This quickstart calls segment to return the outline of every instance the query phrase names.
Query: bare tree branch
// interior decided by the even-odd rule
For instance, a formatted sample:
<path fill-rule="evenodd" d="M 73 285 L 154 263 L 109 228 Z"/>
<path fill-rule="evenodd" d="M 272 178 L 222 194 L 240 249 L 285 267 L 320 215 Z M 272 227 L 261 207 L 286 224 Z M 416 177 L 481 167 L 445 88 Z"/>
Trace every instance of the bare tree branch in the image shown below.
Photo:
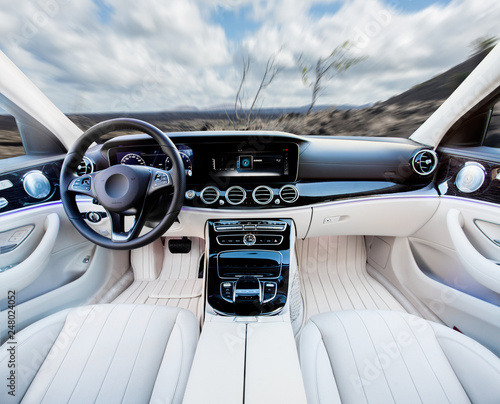
<path fill-rule="evenodd" d="M 348 40 L 341 45 L 337 46 L 327 58 L 319 57 L 315 64 L 314 73 L 314 80 L 312 83 L 309 79 L 309 74 L 310 68 L 305 64 L 303 55 L 300 55 L 297 60 L 301 73 L 304 85 L 312 88 L 311 101 L 307 114 L 310 114 L 318 99 L 324 93 L 324 85 L 325 81 L 332 79 L 336 74 L 340 74 L 356 64 L 366 59 L 366 57 L 351 57 L 348 55 L 351 46 Z"/>
<path fill-rule="evenodd" d="M 263 76 L 250 108 L 247 114 L 247 125 L 249 125 L 252 113 L 253 110 L 262 90 L 268 87 L 276 77 L 281 71 L 282 67 L 276 64 L 276 58 L 277 54 L 274 54 L 269 57 L 267 61 Z"/>
<path fill-rule="evenodd" d="M 245 83 L 247 74 L 249 70 L 250 66 L 250 58 L 243 56 L 242 59 L 242 76 L 238 90 L 235 98 L 234 109 L 236 122 L 241 122 L 241 114 L 243 110 L 242 93 Z"/>

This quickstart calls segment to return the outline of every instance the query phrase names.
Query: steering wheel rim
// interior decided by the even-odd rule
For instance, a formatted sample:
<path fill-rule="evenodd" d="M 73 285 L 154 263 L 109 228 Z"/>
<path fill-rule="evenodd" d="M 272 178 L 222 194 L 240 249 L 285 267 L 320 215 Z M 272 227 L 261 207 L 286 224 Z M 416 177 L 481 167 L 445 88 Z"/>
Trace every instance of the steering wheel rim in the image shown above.
<path fill-rule="evenodd" d="M 61 168 L 60 183 L 61 200 L 65 211 L 71 223 L 84 237 L 96 244 L 106 248 L 120 250 L 139 248 L 152 242 L 163 235 L 175 221 L 182 207 L 186 184 L 186 180 L 183 162 L 176 147 L 169 137 L 156 127 L 144 121 L 128 118 L 118 118 L 101 122 L 88 129 L 73 145 L 66 157 Z M 76 175 L 76 169 L 90 145 L 107 133 L 126 129 L 139 131 L 149 135 L 156 141 L 165 155 L 169 157 L 172 163 L 172 169 L 167 172 L 150 167 L 124 166 L 112 166 L 81 178 Z M 97 233 L 87 224 L 77 206 L 76 198 L 77 194 L 92 196 L 102 204 L 108 213 L 112 226 L 111 239 Z M 140 231 L 144 226 L 147 214 L 144 209 L 151 194 L 165 187 L 173 188 L 172 198 L 166 213 L 157 225 L 146 234 L 139 236 Z M 137 211 L 134 224 L 129 232 L 115 233 L 115 228 L 122 226 L 124 217 L 133 215 L 132 211 Z M 88 178 L 89 184 L 83 187 L 77 179 Z M 140 202 L 138 195 L 144 192 L 141 211 L 137 208 Z M 105 199 L 105 204 L 99 199 Z M 120 219 L 120 224 L 115 222 Z"/>

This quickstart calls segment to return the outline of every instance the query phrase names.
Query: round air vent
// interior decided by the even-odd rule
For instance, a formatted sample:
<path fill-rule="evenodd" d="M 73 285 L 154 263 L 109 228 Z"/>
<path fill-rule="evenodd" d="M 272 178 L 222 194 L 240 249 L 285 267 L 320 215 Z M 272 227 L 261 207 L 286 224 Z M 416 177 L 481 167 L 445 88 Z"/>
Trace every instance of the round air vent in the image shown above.
<path fill-rule="evenodd" d="M 76 172 L 77 175 L 80 176 L 92 173 L 94 170 L 94 165 L 92 161 L 87 157 L 84 156 L 83 159 L 77 167 Z"/>
<path fill-rule="evenodd" d="M 280 197 L 284 202 L 288 203 L 292 203 L 296 201 L 299 197 L 299 192 L 297 188 L 295 186 L 291 185 L 284 185 L 280 190 L 280 194 L 279 192 Z"/>
<path fill-rule="evenodd" d="M 226 193 L 225 197 L 228 203 L 232 205 L 238 205 L 242 203 L 246 198 L 246 192 L 242 187 L 238 186 L 231 186 L 226 192 Z"/>
<path fill-rule="evenodd" d="M 214 203 L 218 200 L 219 196 L 219 191 L 216 187 L 212 186 L 207 186 L 209 187 L 206 187 L 201 191 L 200 196 L 201 200 L 206 204 L 212 204 Z"/>
<path fill-rule="evenodd" d="M 252 194 L 253 200 L 257 203 L 261 205 L 265 205 L 271 202 L 273 198 L 274 195 L 272 189 L 267 186 L 262 185 L 255 188 Z"/>
<path fill-rule="evenodd" d="M 438 159 L 437 155 L 434 151 L 430 150 L 421 150 L 414 155 L 411 161 L 412 167 L 415 172 L 420 175 L 423 176 L 429 175 L 434 172 L 434 171 L 437 166 Z"/>

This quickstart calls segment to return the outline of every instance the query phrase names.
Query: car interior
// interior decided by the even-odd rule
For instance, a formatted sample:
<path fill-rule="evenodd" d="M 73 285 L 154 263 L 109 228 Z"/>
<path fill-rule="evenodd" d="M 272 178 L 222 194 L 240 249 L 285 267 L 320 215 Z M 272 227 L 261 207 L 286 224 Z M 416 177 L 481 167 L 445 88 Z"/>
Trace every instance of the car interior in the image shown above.
<path fill-rule="evenodd" d="M 27 155 L 0 161 L 0 347 L 1 403 L 461 403 L 500 403 L 500 153 L 490 129 L 496 122 L 495 106 L 500 98 L 500 46 L 496 47 L 461 85 L 409 139 L 385 137 L 326 137 L 270 131 L 215 131 L 164 133 L 149 123 L 128 117 L 101 122 L 83 133 L 1 52 L 0 103 L 16 119 Z"/>

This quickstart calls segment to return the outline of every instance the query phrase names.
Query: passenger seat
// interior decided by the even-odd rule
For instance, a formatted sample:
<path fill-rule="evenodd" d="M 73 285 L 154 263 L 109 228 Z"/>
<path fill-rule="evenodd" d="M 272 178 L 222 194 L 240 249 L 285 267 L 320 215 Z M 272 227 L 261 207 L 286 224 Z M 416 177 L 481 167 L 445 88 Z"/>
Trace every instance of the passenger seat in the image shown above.
<path fill-rule="evenodd" d="M 395 403 L 496 403 L 500 403 L 500 359 L 480 344 L 468 337 L 447 327 L 405 313 L 384 311 L 358 311 L 354 310 L 320 314 L 312 317 L 302 331 L 299 344 L 301 366 L 308 403 L 380 404 Z"/>

